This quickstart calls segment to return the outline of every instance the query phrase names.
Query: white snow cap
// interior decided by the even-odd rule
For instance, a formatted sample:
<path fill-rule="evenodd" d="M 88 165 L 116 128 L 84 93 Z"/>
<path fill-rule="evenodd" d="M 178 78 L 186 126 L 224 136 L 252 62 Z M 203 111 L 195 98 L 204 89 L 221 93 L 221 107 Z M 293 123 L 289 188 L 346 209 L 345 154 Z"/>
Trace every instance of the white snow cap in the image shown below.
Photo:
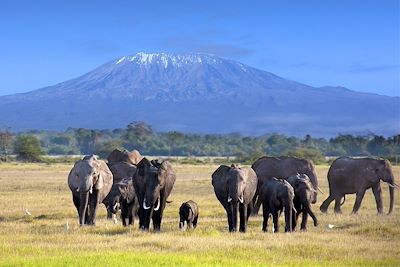
<path fill-rule="evenodd" d="M 192 53 L 184 54 L 162 53 L 148 53 L 140 52 L 135 55 L 129 56 L 125 56 L 116 61 L 116 64 L 119 64 L 123 62 L 130 62 L 142 65 L 154 64 L 154 63 L 163 65 L 165 69 L 170 65 L 177 67 L 187 64 L 193 64 L 212 63 L 210 64 L 220 63 L 221 61 L 220 59 L 212 55 Z"/>

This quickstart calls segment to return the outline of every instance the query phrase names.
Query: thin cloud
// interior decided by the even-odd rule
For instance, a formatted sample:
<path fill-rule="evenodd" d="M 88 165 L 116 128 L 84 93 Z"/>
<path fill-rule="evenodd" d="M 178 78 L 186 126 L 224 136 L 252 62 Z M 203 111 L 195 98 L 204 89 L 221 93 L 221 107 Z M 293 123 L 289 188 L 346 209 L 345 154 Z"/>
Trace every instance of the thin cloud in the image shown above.
<path fill-rule="evenodd" d="M 398 64 L 381 65 L 371 66 L 366 66 L 361 64 L 357 64 L 350 67 L 350 72 L 356 72 L 360 73 L 367 72 L 376 72 L 390 70 L 399 69 L 400 67 L 400 65 Z"/>

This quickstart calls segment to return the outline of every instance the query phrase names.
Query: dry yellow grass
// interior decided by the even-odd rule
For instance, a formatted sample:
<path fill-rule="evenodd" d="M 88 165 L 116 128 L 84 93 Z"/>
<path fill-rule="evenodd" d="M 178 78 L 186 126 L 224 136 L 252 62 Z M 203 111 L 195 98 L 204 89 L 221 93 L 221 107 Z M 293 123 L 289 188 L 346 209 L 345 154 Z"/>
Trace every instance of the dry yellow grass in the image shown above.
<path fill-rule="evenodd" d="M 266 265 L 337 266 L 360 265 L 391 266 L 400 265 L 400 194 L 397 189 L 394 214 L 378 216 L 372 192 L 367 191 L 359 215 L 349 215 L 356 196 L 348 196 L 343 207 L 344 215 L 334 215 L 331 206 L 328 215 L 320 214 L 318 207 L 326 196 L 320 194 L 318 203 L 313 207 L 321 224 L 315 228 L 310 222 L 308 232 L 298 232 L 291 234 L 280 233 L 276 234 L 261 232 L 261 217 L 250 218 L 249 231 L 244 234 L 239 233 L 229 234 L 224 210 L 215 198 L 210 176 L 217 166 L 207 165 L 174 165 L 177 175 L 176 185 L 170 198 L 173 202 L 166 207 L 161 233 L 144 233 L 138 230 L 136 221 L 134 227 L 128 228 L 113 224 L 105 219 L 105 208 L 101 205 L 97 227 L 79 227 L 76 213 L 66 181 L 71 165 L 65 164 L 46 165 L 42 164 L 0 164 L 0 265 L 54 266 L 67 265 L 84 266 L 104 266 L 191 265 L 206 266 L 210 265 L 231 266 Z M 196 201 L 200 207 L 200 215 L 198 228 L 192 232 L 179 232 L 178 227 L 178 210 L 181 203 L 190 199 Z M 328 166 L 317 166 L 320 185 L 324 192 L 328 192 L 326 177 Z M 384 205 L 387 211 L 388 201 L 387 186 L 383 185 Z M 400 171 L 400 167 L 393 167 L 398 182 Z M 333 229 L 328 229 L 327 224 L 336 225 Z M 25 215 L 25 209 L 29 210 L 31 216 Z M 69 229 L 65 229 L 68 221 Z"/>

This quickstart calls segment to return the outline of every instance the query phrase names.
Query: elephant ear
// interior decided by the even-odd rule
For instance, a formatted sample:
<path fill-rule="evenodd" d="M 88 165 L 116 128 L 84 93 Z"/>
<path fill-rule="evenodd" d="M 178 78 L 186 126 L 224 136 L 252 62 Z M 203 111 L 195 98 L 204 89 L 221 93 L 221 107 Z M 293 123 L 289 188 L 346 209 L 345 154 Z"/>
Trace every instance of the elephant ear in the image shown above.
<path fill-rule="evenodd" d="M 250 202 L 256 192 L 257 187 L 258 183 L 258 179 L 256 174 L 255 171 L 251 168 L 243 168 L 247 177 L 245 190 L 244 191 L 245 199 L 249 201 Z"/>
<path fill-rule="evenodd" d="M 221 165 L 212 175 L 212 185 L 213 185 L 216 196 L 223 206 L 226 201 L 227 195 L 227 184 L 228 178 L 229 180 L 228 174 L 231 168 L 225 165 Z"/>
<path fill-rule="evenodd" d="M 176 178 L 175 172 L 174 172 L 172 168 L 172 164 L 168 161 L 163 161 L 159 166 L 160 174 L 159 174 L 164 181 L 164 189 L 166 200 L 170 194 L 174 185 Z"/>
<path fill-rule="evenodd" d="M 98 190 L 103 189 L 103 187 L 109 188 L 111 189 L 112 184 L 113 180 L 113 176 L 112 173 L 105 162 L 101 160 L 97 160 L 96 158 L 95 162 L 97 175 L 98 175 L 97 180 L 95 187 Z"/>

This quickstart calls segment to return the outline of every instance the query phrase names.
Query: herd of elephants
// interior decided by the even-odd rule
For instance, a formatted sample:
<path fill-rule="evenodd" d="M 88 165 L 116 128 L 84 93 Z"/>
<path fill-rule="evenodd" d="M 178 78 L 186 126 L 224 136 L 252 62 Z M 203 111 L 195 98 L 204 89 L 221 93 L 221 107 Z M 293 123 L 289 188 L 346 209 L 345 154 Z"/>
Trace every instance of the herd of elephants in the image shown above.
<path fill-rule="evenodd" d="M 175 173 L 170 162 L 154 160 L 150 161 L 136 150 L 132 151 L 114 149 L 107 158 L 107 163 L 93 155 L 86 156 L 75 163 L 68 177 L 68 184 L 73 196 L 73 202 L 78 212 L 80 225 L 94 225 L 96 221 L 96 213 L 100 203 L 104 203 L 107 209 L 107 217 L 116 221 L 116 212 L 120 209 L 123 226 L 132 225 L 136 215 L 139 219 L 139 229 L 149 230 L 151 219 L 154 231 L 160 231 L 163 213 L 176 179 Z M 229 231 L 246 231 L 248 219 L 251 214 L 257 214 L 262 204 L 263 217 L 262 230 L 267 231 L 269 217 L 272 216 L 273 223 L 272 232 L 279 231 L 278 218 L 283 211 L 285 217 L 285 232 L 295 231 L 298 217 L 302 214 L 301 230 L 306 230 L 308 215 L 313 219 L 314 227 L 318 224 L 317 219 L 310 206 L 316 202 L 319 189 L 317 177 L 314 165 L 310 160 L 293 157 L 283 156 L 281 157 L 262 157 L 255 161 L 251 167 L 240 167 L 234 164 L 230 166 L 220 165 L 212 175 L 212 184 L 217 198 L 226 211 Z M 390 199 L 389 214 L 394 208 L 394 188 L 399 187 L 395 183 L 391 165 L 388 160 L 368 157 L 363 158 L 341 157 L 333 162 L 328 172 L 329 195 L 320 207 L 321 212 L 326 212 L 331 202 L 335 201 L 334 211 L 339 214 L 346 194 L 357 194 L 352 213 L 357 213 L 366 190 L 371 188 L 375 197 L 378 212 L 383 213 L 383 207 L 380 181 L 386 182 L 389 186 Z M 198 205 L 190 200 L 181 205 L 179 211 L 180 220 L 179 229 L 196 228 L 199 213 Z"/>

